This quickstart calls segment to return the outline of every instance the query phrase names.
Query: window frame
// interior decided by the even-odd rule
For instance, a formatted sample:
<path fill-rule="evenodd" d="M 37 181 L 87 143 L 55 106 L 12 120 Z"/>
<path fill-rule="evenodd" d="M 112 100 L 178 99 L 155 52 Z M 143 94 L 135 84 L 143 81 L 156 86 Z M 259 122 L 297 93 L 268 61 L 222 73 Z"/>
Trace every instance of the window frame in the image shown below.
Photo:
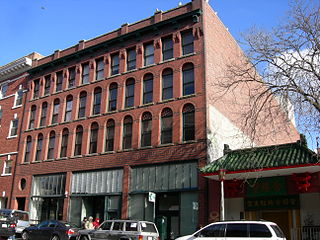
<path fill-rule="evenodd" d="M 52 116 L 51 120 L 51 124 L 55 124 L 58 123 L 59 114 L 60 106 L 60 101 L 59 99 L 55 99 L 53 105 Z"/>
<path fill-rule="evenodd" d="M 90 130 L 90 135 L 89 150 L 89 154 L 93 154 L 97 153 L 98 147 L 98 140 L 99 130 L 99 126 L 97 122 L 93 122 L 91 125 Z"/>
<path fill-rule="evenodd" d="M 169 108 L 164 108 L 161 113 L 161 120 L 160 125 L 161 123 L 160 143 L 163 144 L 168 144 L 174 142 L 172 141 L 173 133 L 173 111 Z M 167 139 L 171 139 L 169 141 L 165 140 Z"/>
<path fill-rule="evenodd" d="M 115 121 L 113 119 L 109 119 L 106 124 L 106 129 L 105 146 L 105 152 L 114 151 L 114 144 L 115 126 Z"/>
<path fill-rule="evenodd" d="M 51 131 L 49 137 L 48 146 L 47 155 L 47 159 L 54 159 L 55 155 L 54 157 L 54 152 L 56 139 L 56 135 L 54 131 Z"/>
<path fill-rule="evenodd" d="M 146 112 L 142 114 L 141 121 L 141 133 L 140 146 L 143 147 L 147 147 L 152 146 L 152 115 L 150 112 Z"/>
<path fill-rule="evenodd" d="M 193 63 L 187 63 L 182 66 L 182 84 L 183 96 L 185 96 L 190 95 L 195 93 L 195 78 L 194 67 Z"/>
<path fill-rule="evenodd" d="M 102 88 L 100 87 L 96 87 L 94 90 L 93 102 L 92 109 L 92 116 L 101 114 L 101 109 L 102 93 Z"/>
<path fill-rule="evenodd" d="M 72 113 L 73 99 L 72 95 L 68 95 L 66 98 L 65 113 L 64 118 L 64 122 L 68 122 L 72 120 Z"/>
<path fill-rule="evenodd" d="M 33 99 L 37 98 L 39 97 L 40 85 L 40 79 L 35 79 L 33 82 Z"/>
<path fill-rule="evenodd" d="M 46 124 L 47 114 L 48 108 L 48 104 L 47 102 L 43 102 L 41 108 L 40 122 L 39 125 L 40 127 L 44 127 Z"/>
<path fill-rule="evenodd" d="M 10 130 L 10 135 L 8 136 L 12 137 L 16 137 L 18 134 L 18 126 L 19 128 L 18 123 L 19 121 L 17 117 L 15 117 L 12 121 L 11 119 Z"/>
<path fill-rule="evenodd" d="M 58 71 L 60 72 L 56 72 L 56 81 L 55 92 L 59 92 L 62 91 L 63 77 L 64 79 L 63 72 L 64 71 Z"/>
<path fill-rule="evenodd" d="M 126 116 L 124 119 L 123 123 L 123 127 L 122 144 L 122 149 L 127 150 L 132 148 L 132 136 L 133 120 L 131 116 Z"/>
<path fill-rule="evenodd" d="M 114 53 L 110 55 L 111 62 L 110 67 L 110 76 L 116 75 L 119 74 L 120 66 L 120 59 L 119 52 L 115 53 Z"/>
<path fill-rule="evenodd" d="M 154 78 L 152 74 L 150 73 L 148 73 L 144 75 L 143 84 L 143 104 L 153 103 L 153 80 Z"/>
<path fill-rule="evenodd" d="M 32 137 L 29 135 L 28 137 L 27 135 L 25 148 L 24 159 L 24 163 L 30 163 L 30 155 L 31 151 Z"/>
<path fill-rule="evenodd" d="M 36 105 L 32 105 L 30 110 L 30 114 L 29 119 L 28 129 L 34 129 L 35 127 L 36 112 L 37 108 Z"/>
<path fill-rule="evenodd" d="M 195 109 L 194 105 L 190 104 L 185 104 L 182 111 L 182 132 L 183 130 L 182 138 L 184 142 L 189 141 L 195 140 Z M 190 123 L 189 121 L 188 123 L 187 120 L 190 121 L 190 118 L 192 118 Z"/>
<path fill-rule="evenodd" d="M 169 36 L 165 37 L 161 39 L 162 45 L 162 61 L 164 61 L 168 60 L 173 59 L 173 41 L 172 36 Z M 170 56 L 167 56 L 168 55 Z"/>
<path fill-rule="evenodd" d="M 82 93 L 81 91 L 79 96 L 78 111 L 78 119 L 83 118 L 86 116 L 86 107 L 87 97 L 87 93 L 86 91 L 82 91 Z"/>
<path fill-rule="evenodd" d="M 68 157 L 67 156 L 68 145 L 69 135 L 69 131 L 66 127 L 64 130 L 63 128 L 61 139 L 60 154 L 60 158 Z"/>
<path fill-rule="evenodd" d="M 144 49 L 144 66 L 148 66 L 154 64 L 154 43 L 152 42 L 148 42 L 150 43 L 146 43 L 143 45 Z M 149 51 L 150 49 L 150 53 Z"/>
<path fill-rule="evenodd" d="M 118 84 L 116 83 L 111 83 L 109 86 L 108 104 L 108 112 L 114 111 L 117 110 L 117 104 L 118 88 Z"/>
<path fill-rule="evenodd" d="M 101 80 L 105 79 L 104 78 L 104 59 L 105 58 L 101 57 L 95 60 L 95 79 L 96 81 Z"/>
<path fill-rule="evenodd" d="M 133 70 L 136 69 L 136 48 L 131 48 L 127 49 L 127 58 L 126 65 L 127 65 L 126 67 L 127 71 Z M 131 56 L 131 53 L 135 53 L 133 54 Z"/>
<path fill-rule="evenodd" d="M 171 68 L 167 68 L 163 70 L 162 73 L 161 78 L 162 76 L 162 100 L 166 100 L 174 98 L 173 97 L 173 70 Z M 165 95 L 169 95 L 169 97 L 165 97 Z M 168 84 L 165 82 L 169 82 Z"/>
<path fill-rule="evenodd" d="M 125 93 L 125 103 L 124 107 L 127 108 L 133 107 L 134 105 L 134 101 L 135 93 L 134 95 L 135 89 L 135 80 L 132 78 L 128 78 L 126 82 Z"/>
<path fill-rule="evenodd" d="M 50 94 L 51 86 L 51 75 L 47 75 L 44 77 L 45 81 L 44 92 L 44 96 L 46 96 Z"/>
<path fill-rule="evenodd" d="M 35 161 L 37 162 L 41 161 L 42 150 L 43 144 L 43 134 L 40 133 L 39 135 L 38 133 L 37 142 L 35 157 Z"/>
<path fill-rule="evenodd" d="M 185 55 L 190 54 L 194 52 L 194 39 L 192 29 L 191 29 L 181 32 L 181 41 L 182 55 Z"/>
<path fill-rule="evenodd" d="M 81 71 L 82 69 L 81 76 L 81 85 L 88 84 L 89 82 L 89 72 L 90 74 L 89 62 L 85 62 L 87 63 L 82 63 L 81 66 Z"/>
<path fill-rule="evenodd" d="M 68 68 L 68 87 L 69 89 L 73 87 L 75 87 L 76 77 L 76 68 L 75 66 L 73 67 Z"/>
<path fill-rule="evenodd" d="M 74 148 L 74 156 L 81 156 L 82 154 L 82 148 L 83 132 L 83 127 L 80 125 L 79 124 L 76 128 L 76 132 Z M 79 153 L 81 154 L 78 154 Z"/>

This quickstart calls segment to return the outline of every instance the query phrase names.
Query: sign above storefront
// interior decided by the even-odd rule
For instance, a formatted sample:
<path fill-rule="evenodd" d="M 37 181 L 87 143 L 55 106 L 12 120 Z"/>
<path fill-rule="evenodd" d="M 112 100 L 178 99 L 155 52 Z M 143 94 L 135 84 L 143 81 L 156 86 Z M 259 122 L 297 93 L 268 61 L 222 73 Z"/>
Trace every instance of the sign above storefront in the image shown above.
<path fill-rule="evenodd" d="M 299 199 L 299 195 L 290 195 L 286 196 L 280 196 L 264 197 L 250 198 L 246 198 L 244 202 L 244 207 L 246 211 L 262 210 L 275 209 L 298 209 L 300 205 Z"/>
<path fill-rule="evenodd" d="M 248 180 L 249 184 L 247 185 L 246 192 L 246 196 L 249 197 L 270 196 L 275 196 L 286 195 L 287 193 L 286 177 L 274 177 L 272 178 L 266 178 L 252 179 Z"/>

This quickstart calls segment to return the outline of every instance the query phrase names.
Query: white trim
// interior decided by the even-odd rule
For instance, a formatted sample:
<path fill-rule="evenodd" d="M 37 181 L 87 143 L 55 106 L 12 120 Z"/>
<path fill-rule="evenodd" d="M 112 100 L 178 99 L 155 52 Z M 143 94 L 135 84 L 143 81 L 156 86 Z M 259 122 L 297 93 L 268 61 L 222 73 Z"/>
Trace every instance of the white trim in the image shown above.
<path fill-rule="evenodd" d="M 0 154 L 0 157 L 8 155 L 15 155 L 19 153 L 17 152 L 8 152 L 10 153 L 6 153 Z"/>

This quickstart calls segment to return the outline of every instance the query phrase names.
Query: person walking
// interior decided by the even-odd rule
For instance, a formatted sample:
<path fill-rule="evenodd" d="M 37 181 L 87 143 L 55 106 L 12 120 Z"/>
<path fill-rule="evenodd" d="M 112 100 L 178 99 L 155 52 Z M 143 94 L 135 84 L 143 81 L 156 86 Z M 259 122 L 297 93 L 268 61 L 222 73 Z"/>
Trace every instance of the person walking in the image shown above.
<path fill-rule="evenodd" d="M 93 218 L 91 215 L 85 225 L 85 229 L 94 229 L 93 222 Z"/>
<path fill-rule="evenodd" d="M 100 223 L 100 219 L 99 218 L 95 218 L 95 219 L 93 223 L 94 228 L 97 229 L 99 227 Z"/>
<path fill-rule="evenodd" d="M 84 217 L 82 221 L 81 222 L 81 228 L 83 229 L 87 228 L 85 226 L 87 221 L 88 221 L 87 217 Z"/>

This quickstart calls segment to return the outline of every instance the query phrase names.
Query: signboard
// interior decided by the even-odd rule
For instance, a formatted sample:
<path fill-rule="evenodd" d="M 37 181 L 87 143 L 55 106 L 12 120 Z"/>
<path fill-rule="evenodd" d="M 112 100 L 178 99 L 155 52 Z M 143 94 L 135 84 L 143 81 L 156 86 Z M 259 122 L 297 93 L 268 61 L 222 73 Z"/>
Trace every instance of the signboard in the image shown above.
<path fill-rule="evenodd" d="M 155 203 L 156 198 L 156 194 L 152 192 L 149 192 L 149 197 L 148 195 L 149 202 L 151 202 Z"/>
<path fill-rule="evenodd" d="M 244 202 L 244 207 L 246 211 L 260 210 L 277 209 L 298 209 L 300 205 L 299 199 L 299 195 L 289 195 L 285 196 L 280 196 L 266 197 L 250 198 L 246 198 Z"/>
<path fill-rule="evenodd" d="M 271 178 L 262 178 L 253 180 L 249 180 L 249 184 L 246 184 L 246 196 L 249 197 L 271 196 L 273 196 L 287 195 L 287 192 L 286 177 L 273 177 Z"/>

